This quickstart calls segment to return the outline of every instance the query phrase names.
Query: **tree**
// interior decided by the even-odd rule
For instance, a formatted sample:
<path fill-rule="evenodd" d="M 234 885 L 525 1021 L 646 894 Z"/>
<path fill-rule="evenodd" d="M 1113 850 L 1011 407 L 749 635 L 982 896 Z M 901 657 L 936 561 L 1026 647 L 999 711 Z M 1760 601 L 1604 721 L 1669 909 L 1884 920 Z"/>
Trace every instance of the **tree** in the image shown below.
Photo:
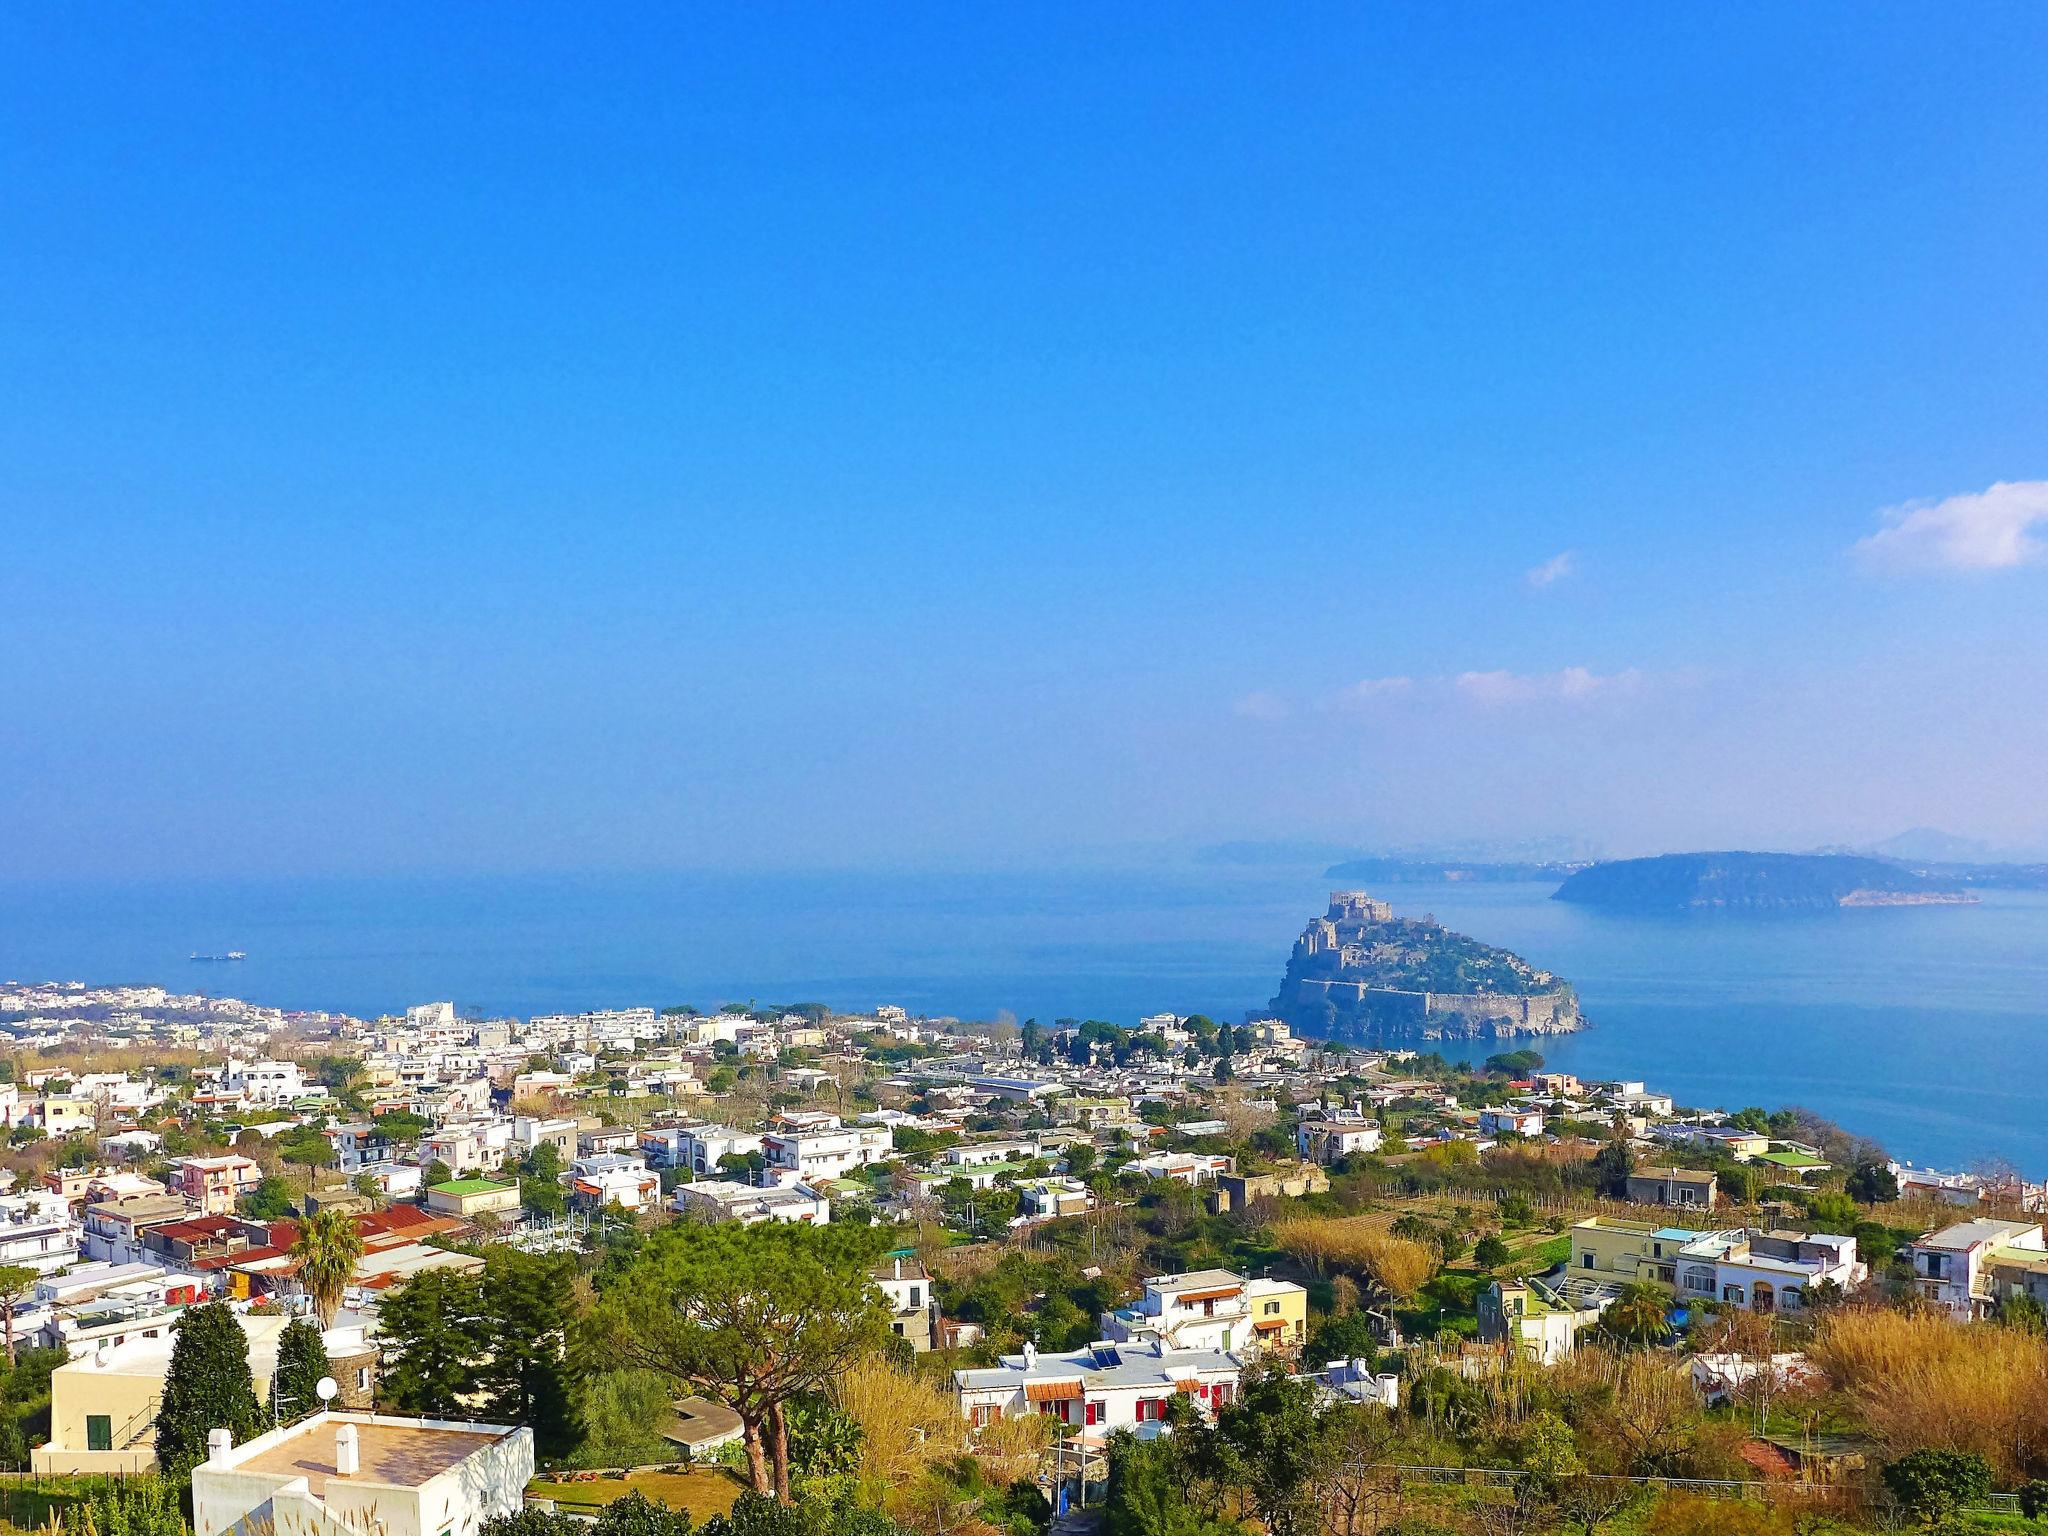
<path fill-rule="evenodd" d="M 1831 1233 L 1848 1234 L 1862 1217 L 1854 1201 L 1843 1193 L 1827 1191 L 1814 1195 L 1809 1202 L 1810 1217 L 1817 1230 Z"/>
<path fill-rule="evenodd" d="M 452 1181 L 454 1177 L 453 1169 L 443 1159 L 435 1158 L 427 1165 L 422 1178 L 422 1186 L 429 1189 Z"/>
<path fill-rule="evenodd" d="M 1222 1536 L 1242 1530 L 1222 1514 L 1222 1497 L 1202 1465 L 1200 1436 L 1179 1433 L 1141 1442 L 1128 1431 L 1120 1431 L 1110 1437 L 1108 1449 L 1108 1481 L 1101 1528 L 1102 1536 Z"/>
<path fill-rule="evenodd" d="M 1881 1472 L 1887 1488 L 1899 1502 L 1929 1524 L 1944 1523 L 1966 1505 L 1983 1500 L 1992 1490 L 1993 1472 L 1986 1459 L 1975 1453 L 1926 1448 L 1914 1451 L 1887 1464 Z"/>
<path fill-rule="evenodd" d="M 1663 1339 L 1670 1331 L 1668 1316 L 1671 1298 L 1653 1282 L 1639 1281 L 1625 1284 L 1601 1316 L 1601 1327 L 1616 1337 L 1640 1343 Z"/>
<path fill-rule="evenodd" d="M 1314 1536 L 1320 1525 L 1322 1482 L 1345 1459 L 1340 1444 L 1341 1432 L 1351 1414 L 1366 1411 L 1353 1405 L 1324 1404 L 1315 1386 L 1292 1380 L 1281 1372 L 1261 1372 L 1245 1382 L 1239 1399 L 1217 1416 L 1215 1459 L 1225 1484 L 1241 1490 L 1270 1536 Z"/>
<path fill-rule="evenodd" d="M 320 1316 L 322 1327 L 330 1327 L 364 1250 L 363 1240 L 350 1214 L 324 1209 L 305 1219 L 290 1252 L 298 1265 L 298 1278 Z"/>
<path fill-rule="evenodd" d="M 284 1162 L 306 1168 L 310 1184 L 312 1169 L 326 1166 L 336 1160 L 336 1154 L 332 1143 L 325 1134 L 311 1127 L 303 1127 L 299 1131 L 281 1139 L 279 1146 L 279 1155 Z"/>
<path fill-rule="evenodd" d="M 1479 1241 L 1474 1248 L 1474 1259 L 1481 1268 L 1490 1272 L 1501 1269 L 1510 1262 L 1511 1254 L 1506 1244 L 1499 1236 L 1490 1234 Z"/>
<path fill-rule="evenodd" d="M 14 1332 L 14 1319 L 17 1306 L 39 1278 L 39 1272 L 26 1266 L 0 1265 L 0 1319 L 4 1319 L 6 1357 L 11 1368 L 16 1362 L 16 1344 Z"/>
<path fill-rule="evenodd" d="M 1373 1335 L 1370 1317 L 1365 1312 L 1353 1311 L 1325 1319 L 1317 1325 L 1304 1349 L 1304 1359 L 1312 1365 L 1344 1360 L 1363 1359 L 1370 1366 L 1376 1362 L 1378 1354 L 1377 1342 Z"/>
<path fill-rule="evenodd" d="M 379 1332 L 386 1349 L 380 1380 L 380 1399 L 390 1406 L 410 1415 L 456 1419 L 464 1417 L 462 1402 L 475 1388 L 474 1359 L 480 1354 L 485 1333 L 480 1282 L 476 1276 L 447 1267 L 424 1270 L 379 1298 Z"/>
<path fill-rule="evenodd" d="M 294 1319 L 285 1326 L 279 1337 L 277 1360 L 271 1383 L 271 1394 L 274 1417 L 285 1422 L 295 1421 L 319 1410 L 322 1405 L 317 1390 L 319 1380 L 330 1375 L 331 1368 L 319 1328 L 306 1319 Z"/>
<path fill-rule="evenodd" d="M 567 1199 L 560 1180 L 562 1170 L 560 1151 L 554 1144 L 543 1142 L 532 1149 L 520 1165 L 518 1181 L 522 1206 L 537 1215 L 560 1218 L 567 1210 Z"/>
<path fill-rule="evenodd" d="M 568 1454 L 581 1438 L 577 1372 L 571 1357 L 568 1328 L 575 1309 L 576 1259 L 572 1254 L 527 1252 L 495 1245 L 487 1256 L 478 1298 L 486 1343 L 473 1371 L 474 1388 L 487 1396 L 486 1412 L 494 1422 L 526 1424 L 534 1430 L 537 1452 L 552 1459 Z"/>
<path fill-rule="evenodd" d="M 788 1504 L 790 1496 L 786 1403 L 801 1393 L 818 1390 L 887 1336 L 887 1321 L 867 1268 L 880 1254 L 872 1228 L 776 1226 L 722 1226 L 671 1226 L 655 1236 L 627 1272 L 607 1288 L 600 1310 L 601 1324 L 622 1362 L 652 1370 L 731 1409 L 740 1418 L 752 1488 Z"/>
<path fill-rule="evenodd" d="M 1856 1163 L 1845 1183 L 1846 1192 L 1852 1199 L 1867 1205 L 1896 1201 L 1899 1196 L 1898 1180 L 1886 1164 L 1872 1159 Z"/>
<path fill-rule="evenodd" d="M 242 1198 L 242 1212 L 253 1220 L 266 1222 L 282 1220 L 291 1217 L 295 1210 L 292 1188 L 288 1181 L 276 1175 L 264 1175 L 253 1190 Z"/>
<path fill-rule="evenodd" d="M 1592 1166 L 1599 1192 L 1614 1198 L 1626 1198 L 1628 1177 L 1634 1172 L 1635 1161 L 1632 1148 L 1626 1136 L 1615 1136 L 1606 1141 L 1593 1159 Z"/>
<path fill-rule="evenodd" d="M 156 1424 L 155 1450 L 166 1476 L 181 1478 L 207 1456 L 209 1431 L 225 1427 L 238 1443 L 260 1431 L 263 1419 L 248 1365 L 248 1340 L 240 1322 L 226 1303 L 210 1303 L 188 1309 L 174 1325 L 174 1345 L 162 1390 Z"/>

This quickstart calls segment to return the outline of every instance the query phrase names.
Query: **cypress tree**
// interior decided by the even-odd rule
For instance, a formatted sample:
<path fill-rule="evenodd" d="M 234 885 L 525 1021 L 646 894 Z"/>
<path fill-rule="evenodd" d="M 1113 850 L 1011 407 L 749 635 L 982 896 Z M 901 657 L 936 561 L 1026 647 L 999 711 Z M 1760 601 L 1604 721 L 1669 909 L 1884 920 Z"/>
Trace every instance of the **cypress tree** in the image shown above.
<path fill-rule="evenodd" d="M 287 1324 L 280 1337 L 277 1362 L 272 1381 L 272 1398 L 275 1417 L 284 1422 L 292 1422 L 308 1416 L 323 1408 L 317 1390 L 319 1381 L 330 1374 L 330 1365 L 319 1328 L 306 1319 L 295 1319 Z"/>
<path fill-rule="evenodd" d="M 248 1339 L 236 1314 L 224 1303 L 211 1303 L 189 1309 L 175 1325 L 175 1340 L 156 1421 L 156 1452 L 166 1476 L 181 1478 L 206 1457 L 209 1430 L 226 1427 L 239 1443 L 262 1429 L 263 1417 L 248 1365 Z"/>

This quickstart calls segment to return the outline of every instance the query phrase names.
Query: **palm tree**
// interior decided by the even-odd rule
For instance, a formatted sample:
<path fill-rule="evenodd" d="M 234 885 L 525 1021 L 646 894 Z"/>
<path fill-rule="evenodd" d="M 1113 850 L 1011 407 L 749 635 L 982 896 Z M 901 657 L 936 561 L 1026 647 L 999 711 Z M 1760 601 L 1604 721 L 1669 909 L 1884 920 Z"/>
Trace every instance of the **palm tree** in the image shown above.
<path fill-rule="evenodd" d="M 1646 1280 L 1625 1284 L 1601 1318 L 1602 1327 L 1617 1336 L 1637 1342 L 1649 1342 L 1661 1339 L 1670 1331 L 1668 1317 L 1671 1298 L 1658 1286 Z"/>
<path fill-rule="evenodd" d="M 319 1314 L 323 1329 L 330 1327 L 365 1246 L 350 1214 L 324 1209 L 306 1218 L 290 1251 L 298 1266 L 299 1278 Z"/>

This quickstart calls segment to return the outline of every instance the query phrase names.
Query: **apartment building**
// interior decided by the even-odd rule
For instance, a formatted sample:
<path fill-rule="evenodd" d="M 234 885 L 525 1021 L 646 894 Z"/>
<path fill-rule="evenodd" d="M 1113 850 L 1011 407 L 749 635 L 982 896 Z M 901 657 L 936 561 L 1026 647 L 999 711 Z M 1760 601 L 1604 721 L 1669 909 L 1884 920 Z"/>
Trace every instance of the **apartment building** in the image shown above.
<path fill-rule="evenodd" d="M 254 1191 L 262 1177 L 260 1166 L 250 1159 L 235 1154 L 211 1157 L 185 1157 L 172 1162 L 172 1186 L 204 1215 L 228 1215 L 234 1213 L 242 1196 Z"/>
<path fill-rule="evenodd" d="M 1101 1321 L 1106 1337 L 1114 1343 L 1155 1343 L 1174 1350 L 1207 1350 L 1253 1355 L 1270 1348 L 1293 1349 L 1305 1341 L 1307 1292 L 1292 1282 L 1264 1279 L 1247 1280 L 1229 1271 L 1214 1269 L 1146 1279 L 1142 1296 L 1131 1305 L 1103 1314 Z"/>
<path fill-rule="evenodd" d="M 1979 1219 L 1951 1225 L 1920 1239 L 1908 1249 L 1915 1279 L 1924 1296 L 1960 1319 L 1984 1316 L 1994 1301 L 1993 1267 L 2023 1265 L 2048 1254 L 2041 1223 L 2005 1220 Z"/>
<path fill-rule="evenodd" d="M 892 1133 L 881 1127 L 839 1126 L 828 1129 L 768 1133 L 761 1137 L 760 1149 L 770 1168 L 812 1184 L 835 1180 L 858 1168 L 888 1157 L 893 1151 Z"/>

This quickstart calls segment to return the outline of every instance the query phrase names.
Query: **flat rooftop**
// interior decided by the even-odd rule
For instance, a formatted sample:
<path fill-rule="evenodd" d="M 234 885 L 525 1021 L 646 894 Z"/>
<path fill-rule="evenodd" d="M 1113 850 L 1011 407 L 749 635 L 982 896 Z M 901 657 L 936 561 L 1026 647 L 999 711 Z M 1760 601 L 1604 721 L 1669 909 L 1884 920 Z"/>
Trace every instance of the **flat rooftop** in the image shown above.
<path fill-rule="evenodd" d="M 233 1466 L 236 1472 L 259 1472 L 283 1479 L 304 1476 L 314 1497 L 321 1496 L 329 1479 L 417 1488 L 503 1436 L 489 1432 L 349 1420 L 357 1429 L 359 1470 L 349 1478 L 338 1478 L 335 1445 L 339 1421 L 318 1418 L 308 1421 L 303 1430 Z"/>

